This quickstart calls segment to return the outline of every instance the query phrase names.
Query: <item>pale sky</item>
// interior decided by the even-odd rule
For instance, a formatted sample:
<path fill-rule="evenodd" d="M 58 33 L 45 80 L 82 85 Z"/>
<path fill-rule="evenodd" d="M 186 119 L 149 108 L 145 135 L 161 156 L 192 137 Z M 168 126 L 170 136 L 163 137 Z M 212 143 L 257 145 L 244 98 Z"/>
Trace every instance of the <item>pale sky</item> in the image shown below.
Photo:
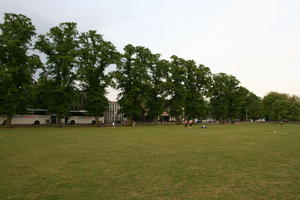
<path fill-rule="evenodd" d="M 70 21 L 78 23 L 78 31 L 96 30 L 103 35 L 105 39 L 112 41 L 120 52 L 126 44 L 130 44 L 148 47 L 154 53 L 160 53 L 166 60 L 172 55 L 176 55 L 185 59 L 194 59 L 197 63 L 206 65 L 215 73 L 223 72 L 234 75 L 241 81 L 241 85 L 258 95 L 262 97 L 271 90 L 300 96 L 300 0 L 159 0 L 80 0 L 0 0 L 1 23 L 3 17 L 3 13 L 10 12 L 25 14 L 32 19 L 38 33 L 45 33 L 52 27 L 62 22 Z M 115 100 L 116 92 L 112 91 L 108 99 Z"/>

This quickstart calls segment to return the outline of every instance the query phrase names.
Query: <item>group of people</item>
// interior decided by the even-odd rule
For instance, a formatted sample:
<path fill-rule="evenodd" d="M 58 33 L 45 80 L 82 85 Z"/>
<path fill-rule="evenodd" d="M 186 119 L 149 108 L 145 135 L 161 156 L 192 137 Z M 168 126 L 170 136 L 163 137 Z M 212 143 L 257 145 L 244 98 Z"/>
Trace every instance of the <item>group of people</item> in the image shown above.
<path fill-rule="evenodd" d="M 185 120 L 184 123 L 186 129 L 191 129 L 193 124 L 193 121 L 191 120 Z M 204 123 L 203 125 L 202 123 L 201 128 L 207 128 L 207 127 Z M 115 123 L 113 120 L 112 125 L 112 127 L 115 128 Z M 136 124 L 136 122 L 133 122 L 132 124 L 133 128 Z"/>
<path fill-rule="evenodd" d="M 191 120 L 187 121 L 189 120 L 185 120 L 184 124 L 185 126 L 185 128 L 191 129 L 193 124 L 193 121 Z"/>
<path fill-rule="evenodd" d="M 186 129 L 191 129 L 193 124 L 193 121 L 191 120 L 185 120 L 184 123 Z M 203 125 L 202 123 L 201 128 L 207 128 L 207 127 L 204 123 Z"/>

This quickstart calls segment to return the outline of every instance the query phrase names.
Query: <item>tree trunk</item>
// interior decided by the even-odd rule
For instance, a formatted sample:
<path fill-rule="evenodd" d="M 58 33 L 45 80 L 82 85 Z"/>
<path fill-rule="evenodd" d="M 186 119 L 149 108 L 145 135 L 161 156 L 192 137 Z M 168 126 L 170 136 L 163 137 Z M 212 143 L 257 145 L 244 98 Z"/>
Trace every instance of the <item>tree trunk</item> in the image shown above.
<path fill-rule="evenodd" d="M 181 124 L 179 120 L 178 115 L 175 115 L 175 124 Z M 183 118 L 182 117 L 182 119 L 183 119 Z"/>
<path fill-rule="evenodd" d="M 61 120 L 63 118 L 59 115 L 57 115 L 57 124 L 59 127 L 63 127 L 62 126 Z"/>
<path fill-rule="evenodd" d="M 100 125 L 99 116 L 95 116 L 96 126 L 99 126 Z"/>
<path fill-rule="evenodd" d="M 133 123 L 131 119 L 131 117 L 127 117 L 127 119 L 128 125 L 132 126 L 132 122 Z"/>
<path fill-rule="evenodd" d="M 12 128 L 12 115 L 8 114 L 6 121 L 6 128 Z"/>

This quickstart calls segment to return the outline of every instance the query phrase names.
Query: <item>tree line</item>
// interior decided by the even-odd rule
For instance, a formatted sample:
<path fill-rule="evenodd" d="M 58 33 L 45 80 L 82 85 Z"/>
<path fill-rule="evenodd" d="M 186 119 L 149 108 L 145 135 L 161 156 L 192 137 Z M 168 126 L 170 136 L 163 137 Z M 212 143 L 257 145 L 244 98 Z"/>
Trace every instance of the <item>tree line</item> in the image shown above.
<path fill-rule="evenodd" d="M 93 30 L 81 33 L 78 32 L 76 23 L 66 22 L 53 27 L 45 34 L 37 35 L 35 27 L 32 23 L 31 19 L 21 14 L 6 13 L 0 27 L 0 113 L 7 116 L 9 127 L 13 115 L 25 113 L 27 108 L 43 108 L 57 115 L 57 122 L 61 123 L 61 119 L 67 116 L 72 107 L 78 107 L 86 110 L 95 117 L 97 125 L 100 117 L 108 109 L 107 87 L 110 86 L 119 90 L 118 101 L 121 107 L 121 111 L 129 121 L 156 121 L 161 114 L 165 111 L 176 119 L 184 118 L 189 120 L 211 118 L 222 121 L 227 120 L 232 121 L 236 119 L 243 120 L 263 118 L 270 120 L 279 120 L 283 119 L 298 120 L 300 115 L 300 97 L 271 92 L 262 99 L 240 85 L 239 81 L 234 76 L 223 73 L 213 74 L 208 67 L 202 64 L 198 64 L 193 60 L 186 60 L 174 55 L 168 60 L 162 59 L 160 54 L 154 53 L 148 48 L 129 44 L 124 47 L 123 52 L 118 52 L 116 48 L 111 42 L 104 40 L 102 35 Z M 107 71 L 111 65 L 116 70 Z"/>

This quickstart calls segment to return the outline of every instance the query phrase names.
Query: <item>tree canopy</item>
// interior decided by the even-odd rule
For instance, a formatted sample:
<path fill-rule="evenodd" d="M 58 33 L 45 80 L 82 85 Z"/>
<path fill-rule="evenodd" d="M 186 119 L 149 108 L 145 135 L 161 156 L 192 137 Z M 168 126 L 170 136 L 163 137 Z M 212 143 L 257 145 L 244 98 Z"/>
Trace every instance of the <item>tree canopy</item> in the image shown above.
<path fill-rule="evenodd" d="M 212 118 L 222 121 L 228 121 L 264 118 L 268 120 L 300 120 L 300 97 L 275 92 L 271 92 L 262 99 L 246 88 L 240 85 L 240 81 L 234 76 L 223 73 L 212 74 L 208 66 L 198 64 L 193 60 L 187 60 L 174 55 L 167 59 L 163 59 L 159 53 L 154 53 L 149 49 L 142 46 L 126 45 L 122 52 L 118 52 L 113 43 L 104 39 L 102 35 L 92 30 L 81 33 L 78 32 L 76 23 L 66 22 L 53 27 L 46 34 L 40 34 L 33 45 L 32 41 L 36 34 L 30 18 L 20 14 L 6 13 L 3 21 L 0 25 L 0 114 L 8 117 L 6 121 L 9 127 L 13 115 L 25 113 L 27 108 L 34 107 L 43 108 L 56 115 L 59 125 L 64 117 L 68 117 L 70 109 L 78 107 L 88 110 L 89 114 L 94 116 L 98 125 L 99 119 L 108 108 L 107 89 L 110 85 L 119 91 L 118 102 L 121 107 L 120 111 L 129 121 L 157 121 L 163 112 L 168 112 L 171 117 L 176 120 L 190 120 Z M 39 54 L 33 54 L 36 50 L 45 57 L 42 64 Z"/>
<path fill-rule="evenodd" d="M 238 111 L 240 102 L 238 96 L 239 98 L 239 85 L 240 83 L 234 76 L 225 74 L 226 73 L 221 73 L 213 75 L 213 81 L 211 86 L 209 90 L 210 92 L 210 100 L 212 112 L 213 116 L 218 120 L 222 120 L 220 121 L 227 120 L 234 120 L 237 116 Z"/>
<path fill-rule="evenodd" d="M 69 112 L 71 108 L 74 95 L 75 86 L 75 82 L 77 78 L 76 70 L 78 67 L 78 63 L 76 59 L 78 47 L 78 32 L 76 27 L 76 23 L 71 23 L 62 23 L 58 26 L 51 28 L 49 32 L 43 35 L 39 35 L 38 40 L 34 47 L 47 56 L 47 60 L 45 70 L 43 74 L 47 82 L 46 86 L 48 90 L 46 99 L 46 104 L 49 111 L 56 114 L 59 125 L 63 116 L 68 116 Z"/>
<path fill-rule="evenodd" d="M 300 115 L 300 102 L 299 97 L 293 96 L 288 96 L 290 95 L 275 92 L 271 92 L 263 98 L 263 105 L 264 113 L 267 119 L 276 121 L 285 119 L 290 120 L 298 120 Z"/>
<path fill-rule="evenodd" d="M 96 120 L 96 124 L 99 124 L 99 117 L 107 110 L 108 106 L 108 100 L 105 95 L 106 93 L 106 88 L 110 85 L 111 79 L 108 73 L 105 73 L 105 71 L 110 65 L 118 63 L 119 59 L 119 54 L 116 49 L 112 43 L 103 39 L 102 35 L 96 33 L 96 31 L 90 31 L 81 34 L 79 38 L 78 63 L 79 67 L 78 73 L 80 82 L 82 87 L 85 101 L 85 107 L 89 112 L 90 114 L 94 115 Z"/>
<path fill-rule="evenodd" d="M 35 32 L 35 28 L 30 19 L 25 16 L 20 14 L 6 13 L 4 16 L 4 22 L 0 26 L 0 98 L 0 112 L 8 115 L 7 126 L 11 126 L 11 119 L 13 114 L 24 113 L 30 104 L 31 90 L 34 81 L 33 76 L 36 71 L 41 65 L 41 63 L 38 56 L 31 53 L 32 47 L 31 42 L 36 33 Z"/>
<path fill-rule="evenodd" d="M 132 45 L 126 45 L 122 57 L 121 62 L 117 66 L 114 76 L 116 80 L 116 88 L 120 90 L 119 98 L 119 102 L 121 106 L 121 111 L 128 120 L 141 121 L 146 111 L 145 107 L 147 82 L 148 82 L 147 65 L 145 62 L 149 62 L 148 57 L 149 53 L 149 49 L 142 47 L 135 47 Z"/>

